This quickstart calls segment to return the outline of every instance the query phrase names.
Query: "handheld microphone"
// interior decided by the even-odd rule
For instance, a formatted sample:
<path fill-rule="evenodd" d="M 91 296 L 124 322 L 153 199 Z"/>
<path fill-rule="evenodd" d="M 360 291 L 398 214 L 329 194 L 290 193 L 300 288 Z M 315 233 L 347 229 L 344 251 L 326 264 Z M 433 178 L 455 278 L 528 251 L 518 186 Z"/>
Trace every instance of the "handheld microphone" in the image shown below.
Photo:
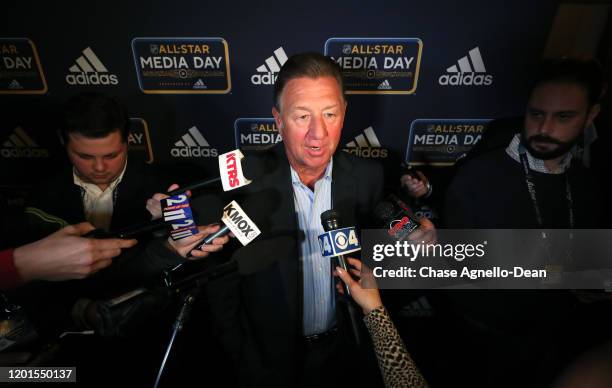
<path fill-rule="evenodd" d="M 208 236 L 199 244 L 193 250 L 199 249 L 203 246 L 211 243 L 216 237 L 220 237 L 232 232 L 242 245 L 247 245 L 261 233 L 256 224 L 252 221 L 234 200 L 224 207 L 221 222 L 224 225 L 215 233 Z M 190 251 L 186 257 L 191 257 L 191 253 Z"/>
<path fill-rule="evenodd" d="M 222 154 L 218 157 L 220 176 L 213 178 L 192 183 L 170 191 L 166 193 L 169 197 L 177 196 L 191 190 L 197 190 L 211 185 L 221 180 L 224 191 L 234 190 L 247 185 L 253 182 L 245 178 L 241 162 L 244 156 L 240 150 L 236 149 L 226 153 Z M 97 229 L 88 233 L 83 237 L 104 238 L 130 238 L 160 229 L 165 228 L 169 228 L 172 226 L 167 224 L 168 219 L 157 219 L 131 226 L 114 231 L 106 231 L 101 229 Z"/>
<path fill-rule="evenodd" d="M 215 178 L 204 180 L 187 185 L 168 192 L 165 194 L 172 196 L 183 193 L 189 190 L 194 190 L 199 189 L 220 181 L 222 182 L 223 190 L 228 191 L 240 188 L 249 184 L 253 181 L 244 178 L 243 170 L 241 162 L 244 156 L 240 150 L 236 149 L 226 153 L 219 155 L 218 160 L 220 176 Z"/>
<path fill-rule="evenodd" d="M 350 253 L 360 250 L 359 244 L 354 227 L 340 228 L 340 213 L 332 209 L 326 211 L 321 214 L 321 222 L 326 233 L 319 237 L 319 242 L 322 252 L 323 257 L 335 257 L 340 267 L 348 272 L 348 266 L 344 254 Z M 342 283 L 345 294 L 349 296 L 351 295 L 347 285 Z"/>
<path fill-rule="evenodd" d="M 339 266 L 350 274 L 344 254 L 357 251 L 361 249 L 359 245 L 354 227 L 340 228 L 340 213 L 332 209 L 321 213 L 321 222 L 326 233 L 318 237 L 323 257 L 335 257 Z M 344 299 L 346 311 L 356 345 L 361 345 L 361 336 L 357 316 L 357 312 L 353 303 L 347 298 L 351 296 L 350 290 L 346 284 L 341 281 L 345 297 Z"/>
<path fill-rule="evenodd" d="M 375 220 L 378 226 L 387 230 L 390 237 L 399 241 L 405 239 L 417 229 L 420 225 L 409 207 L 392 193 L 384 200 L 378 203 L 374 211 Z"/>

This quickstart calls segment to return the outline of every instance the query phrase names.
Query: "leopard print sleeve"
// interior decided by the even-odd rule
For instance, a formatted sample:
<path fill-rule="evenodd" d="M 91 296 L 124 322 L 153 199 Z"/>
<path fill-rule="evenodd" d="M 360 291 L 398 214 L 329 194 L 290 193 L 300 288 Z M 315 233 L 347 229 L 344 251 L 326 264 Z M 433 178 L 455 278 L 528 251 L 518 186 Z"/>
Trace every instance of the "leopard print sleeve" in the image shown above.
<path fill-rule="evenodd" d="M 384 307 L 380 306 L 372 311 L 364 317 L 365 324 L 371 336 L 380 369 L 384 379 L 386 387 L 390 388 L 403 387 L 411 388 L 420 387 L 427 387 L 427 383 L 412 360 L 401 338 L 388 313 Z"/>

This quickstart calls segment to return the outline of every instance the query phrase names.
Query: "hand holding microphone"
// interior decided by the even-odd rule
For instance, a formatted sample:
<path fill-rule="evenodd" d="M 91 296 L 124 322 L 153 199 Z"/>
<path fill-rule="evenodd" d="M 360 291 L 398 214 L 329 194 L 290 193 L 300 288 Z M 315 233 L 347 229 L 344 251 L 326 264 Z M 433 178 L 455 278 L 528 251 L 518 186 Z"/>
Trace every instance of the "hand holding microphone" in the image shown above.
<path fill-rule="evenodd" d="M 167 193 L 157 193 L 147 200 L 146 207 L 151 215 L 153 220 L 161 218 L 162 214 L 161 200 L 175 195 L 185 193 L 189 198 L 191 195 L 191 190 L 195 190 L 209 186 L 220 181 L 222 183 L 223 191 L 227 191 L 234 190 L 252 183 L 244 175 L 241 161 L 244 157 L 241 151 L 237 149 L 218 156 L 218 160 L 220 176 L 217 177 L 189 184 L 181 188 L 176 184 L 171 185 L 168 189 Z"/>
<path fill-rule="evenodd" d="M 411 241 L 417 243 L 423 242 L 425 244 L 435 244 L 437 240 L 437 234 L 436 229 L 433 223 L 429 219 L 425 218 L 419 219 L 420 227 L 413 232 L 407 239 Z"/>
<path fill-rule="evenodd" d="M 217 224 L 212 224 L 204 226 L 198 226 L 198 233 L 188 237 L 178 240 L 174 240 L 168 237 L 168 243 L 173 250 L 183 257 L 190 259 L 201 259 L 207 257 L 211 253 L 216 252 L 221 250 L 225 244 L 229 242 L 229 236 L 225 235 L 213 238 L 209 244 L 200 244 L 202 240 L 213 235 L 221 229 L 221 226 Z"/>
<path fill-rule="evenodd" d="M 227 243 L 229 239 L 226 235 L 231 232 L 245 245 L 258 235 L 259 231 L 255 225 L 234 201 L 224 208 L 224 216 L 220 227 L 213 224 L 196 228 L 192 215 L 188 199 L 192 195 L 189 190 L 202 188 L 221 181 L 224 191 L 233 190 L 247 185 L 252 182 L 244 177 L 241 162 L 244 157 L 240 150 L 234 150 L 219 156 L 218 160 L 220 177 L 194 183 L 181 188 L 175 184 L 171 185 L 166 194 L 160 193 L 155 194 L 147 202 L 147 209 L 154 219 L 163 217 L 163 221 L 172 229 L 168 244 L 180 255 L 187 258 L 202 258 L 213 252 L 220 250 L 223 244 Z"/>
<path fill-rule="evenodd" d="M 341 227 L 340 213 L 332 209 L 326 211 L 321 214 L 321 222 L 325 233 L 319 236 L 318 238 L 323 258 L 336 258 L 337 266 L 343 272 L 350 277 L 348 273 L 349 269 L 344 255 L 350 253 L 355 252 L 361 249 L 356 232 L 355 227 Z M 343 294 L 346 298 L 340 298 L 340 306 L 346 313 L 355 344 L 359 346 L 361 343 L 361 336 L 355 306 L 346 297 L 352 295 L 347 283 L 342 283 Z"/>
<path fill-rule="evenodd" d="M 169 197 L 174 191 L 178 190 L 180 186 L 177 184 L 173 184 L 167 189 L 168 193 L 155 193 L 152 197 L 147 200 L 146 204 L 146 208 L 151 215 L 151 219 L 154 220 L 158 219 L 162 217 L 162 213 L 161 200 Z M 191 196 L 191 192 L 188 190 L 184 191 L 189 198 Z"/>
<path fill-rule="evenodd" d="M 392 239 L 400 241 L 405 239 L 415 243 L 434 244 L 437 240 L 437 233 L 434 225 L 428 218 L 422 218 L 418 220 L 407 205 L 393 194 L 391 194 L 384 200 L 378 203 L 374 211 L 374 217 L 379 228 L 387 229 L 388 234 Z"/>
<path fill-rule="evenodd" d="M 362 309 L 364 314 L 367 314 L 378 307 L 382 306 L 382 302 L 378 288 L 364 288 L 363 284 L 367 277 L 368 285 L 375 285 L 376 283 L 370 271 L 362 271 L 362 262 L 356 259 L 350 257 L 346 259 L 350 265 L 355 268 L 350 268 L 348 272 L 340 267 L 336 267 L 333 275 L 340 278 L 350 291 L 353 299 Z M 336 286 L 338 291 L 342 294 L 344 293 L 343 287 L 338 283 Z"/>

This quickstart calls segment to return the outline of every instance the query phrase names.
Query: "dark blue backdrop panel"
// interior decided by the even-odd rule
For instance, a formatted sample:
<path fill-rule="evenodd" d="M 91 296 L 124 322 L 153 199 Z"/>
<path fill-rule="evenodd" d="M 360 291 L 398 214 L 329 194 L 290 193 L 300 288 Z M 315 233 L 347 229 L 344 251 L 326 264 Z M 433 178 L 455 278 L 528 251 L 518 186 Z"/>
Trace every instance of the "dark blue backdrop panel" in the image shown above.
<path fill-rule="evenodd" d="M 204 168 L 200 173 L 215 173 L 215 156 L 235 147 L 235 123 L 238 118 L 271 118 L 271 97 L 275 68 L 283 63 L 285 56 L 304 51 L 323 52 L 325 43 L 329 38 L 415 38 L 422 42 L 418 84 L 413 93 L 405 95 L 350 95 L 341 147 L 364 138 L 369 146 L 384 148 L 390 152 L 369 152 L 394 164 L 403 161 L 412 122 L 418 119 L 483 119 L 520 114 L 524 103 L 528 77 L 544 46 L 556 6 L 553 0 L 504 2 L 483 0 L 464 2 L 442 1 L 322 1 L 298 2 L 263 1 L 206 3 L 192 0 L 179 0 L 172 2 L 153 1 L 141 2 L 56 2 L 20 3 L 12 6 L 11 15 L 25 15 L 20 18 L 5 18 L 0 37 L 29 38 L 36 46 L 49 90 L 44 96 L 1 94 L 0 147 L 13 150 L 16 145 L 7 141 L 19 126 L 42 148 L 54 149 L 57 104 L 81 90 L 98 90 L 117 96 L 127 104 L 131 116 L 145 120 L 149 131 L 154 164 L 192 163 Z M 227 42 L 231 83 L 230 92 L 219 94 L 144 94 L 139 86 L 132 48 L 133 38 L 194 38 L 217 37 Z M 2 185 L 29 183 L 52 165 L 45 157 L 22 156 L 0 158 Z M 90 74 L 106 75 L 107 85 L 80 85 L 69 77 L 83 70 L 83 60 L 92 67 Z"/>

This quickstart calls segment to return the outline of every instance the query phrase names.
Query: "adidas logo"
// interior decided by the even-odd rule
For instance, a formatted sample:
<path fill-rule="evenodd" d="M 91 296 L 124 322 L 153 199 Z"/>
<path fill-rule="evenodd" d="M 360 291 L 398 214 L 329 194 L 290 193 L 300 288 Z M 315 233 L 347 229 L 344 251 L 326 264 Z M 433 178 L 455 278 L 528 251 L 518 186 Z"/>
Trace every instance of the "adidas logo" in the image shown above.
<path fill-rule="evenodd" d="M 258 73 L 251 76 L 251 82 L 255 85 L 273 85 L 276 80 L 277 74 L 282 66 L 286 62 L 288 58 L 283 48 L 284 47 L 280 47 L 274 51 L 274 55 L 267 58 L 264 64 L 258 67 L 256 70 Z"/>
<path fill-rule="evenodd" d="M 404 306 L 398 313 L 399 316 L 404 317 L 411 318 L 415 318 L 432 317 L 434 314 L 434 310 L 430 304 L 425 296 L 421 296 L 421 297 L 414 301 Z"/>
<path fill-rule="evenodd" d="M 379 90 L 391 90 L 392 88 L 387 79 L 386 79 L 376 88 Z"/>
<path fill-rule="evenodd" d="M 194 83 L 193 88 L 194 89 L 206 89 L 207 87 L 201 79 L 199 79 Z"/>
<path fill-rule="evenodd" d="M 18 126 L 2 145 L 0 149 L 0 155 L 5 158 L 44 158 L 50 156 L 47 150 L 38 146 L 26 132 L 22 128 Z"/>
<path fill-rule="evenodd" d="M 478 46 L 469 51 L 469 60 L 467 55 L 458 60 L 458 66 L 454 65 L 446 69 L 447 73 L 453 73 L 451 74 L 445 74 L 439 77 L 439 84 L 457 86 L 461 85 L 470 86 L 487 86 L 492 84 L 493 76 L 486 74 L 486 69 Z"/>
<path fill-rule="evenodd" d="M 372 127 L 371 126 L 362 131 L 364 132 L 355 137 L 354 140 L 346 144 L 344 151 L 357 156 L 367 158 L 386 158 L 388 155 L 388 150 L 382 147 Z"/>
<path fill-rule="evenodd" d="M 11 90 L 19 89 L 23 89 L 23 86 L 15 79 L 8 85 L 8 89 L 13 89 Z"/>
<path fill-rule="evenodd" d="M 66 75 L 66 80 L 69 85 L 118 85 L 118 79 L 116 75 L 110 74 L 106 68 L 90 47 L 88 47 L 82 51 L 82 55 L 75 60 L 76 64 L 70 67 L 69 70 L 71 74 Z"/>
<path fill-rule="evenodd" d="M 170 149 L 172 157 L 218 157 L 218 150 L 211 147 L 207 140 L 203 136 L 196 126 L 194 126 L 188 129 L 187 133 L 182 136 L 181 139 L 174 143 L 174 147 Z"/>

